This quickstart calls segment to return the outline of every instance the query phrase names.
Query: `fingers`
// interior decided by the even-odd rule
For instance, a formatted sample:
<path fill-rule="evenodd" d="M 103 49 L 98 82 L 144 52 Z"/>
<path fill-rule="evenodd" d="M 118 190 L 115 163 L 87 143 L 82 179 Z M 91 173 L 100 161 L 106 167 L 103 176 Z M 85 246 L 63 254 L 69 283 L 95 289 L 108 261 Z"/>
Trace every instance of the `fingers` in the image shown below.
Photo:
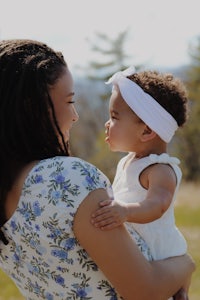
<path fill-rule="evenodd" d="M 119 225 L 119 224 L 116 223 L 115 217 L 112 216 L 110 211 L 106 211 L 104 212 L 100 211 L 99 213 L 97 212 L 94 214 L 92 216 L 91 222 L 95 227 L 100 228 L 103 230 L 106 229 L 112 229 Z"/>
<path fill-rule="evenodd" d="M 120 225 L 116 223 L 113 219 L 114 218 L 111 218 L 106 220 L 93 224 L 94 226 L 100 228 L 102 230 L 110 230 L 115 228 Z"/>
<path fill-rule="evenodd" d="M 121 210 L 121 206 L 110 199 L 105 199 L 107 200 L 104 200 L 99 203 L 100 206 L 101 207 L 91 214 L 91 223 L 97 228 L 99 228 L 103 230 L 109 230 L 114 228 L 122 224 L 124 219 L 123 220 L 123 215 Z"/>
<path fill-rule="evenodd" d="M 108 199 L 101 201 L 99 204 L 100 207 L 107 206 L 111 204 L 112 203 L 112 199 Z"/>
<path fill-rule="evenodd" d="M 106 219 L 108 215 L 109 211 L 110 210 L 106 207 L 108 206 L 104 207 L 103 207 L 99 209 L 92 213 L 91 218 L 92 216 L 93 223 L 95 222 L 99 222 L 98 221 Z"/>

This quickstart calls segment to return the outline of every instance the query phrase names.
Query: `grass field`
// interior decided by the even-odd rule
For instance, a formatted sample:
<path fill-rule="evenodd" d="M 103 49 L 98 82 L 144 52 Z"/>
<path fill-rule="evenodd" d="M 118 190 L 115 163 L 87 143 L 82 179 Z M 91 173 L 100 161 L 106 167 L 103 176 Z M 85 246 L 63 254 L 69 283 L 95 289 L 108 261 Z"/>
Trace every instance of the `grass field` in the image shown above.
<path fill-rule="evenodd" d="M 196 264 L 196 269 L 193 275 L 191 284 L 190 288 L 189 297 L 190 300 L 200 300 L 200 185 L 196 185 L 191 183 L 192 184 L 182 184 L 181 188 L 178 195 L 177 203 L 175 212 L 177 224 L 180 229 L 184 235 L 188 243 L 189 252 L 192 256 Z"/>
<path fill-rule="evenodd" d="M 196 263 L 196 270 L 192 278 L 192 280 L 189 295 L 190 300 L 200 300 L 200 185 L 190 184 L 183 183 L 180 189 L 178 196 L 175 212 L 177 223 L 178 226 L 184 235 L 188 243 L 189 252 L 192 256 Z M 0 300 L 25 300 L 19 293 L 13 283 L 7 277 L 1 270 L 0 273 Z"/>

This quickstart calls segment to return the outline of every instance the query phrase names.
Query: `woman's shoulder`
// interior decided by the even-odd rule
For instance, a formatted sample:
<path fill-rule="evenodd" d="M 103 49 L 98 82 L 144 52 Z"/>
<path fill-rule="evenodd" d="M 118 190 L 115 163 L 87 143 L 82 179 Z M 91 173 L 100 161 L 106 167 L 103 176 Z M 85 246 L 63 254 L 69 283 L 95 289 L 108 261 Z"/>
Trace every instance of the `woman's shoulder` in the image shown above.
<path fill-rule="evenodd" d="M 106 175 L 102 171 L 92 164 L 80 158 L 71 156 L 58 156 L 49 158 L 39 161 L 30 172 L 28 177 L 28 181 L 35 182 L 41 182 L 52 181 L 53 179 L 60 180 L 69 180 L 75 184 L 78 181 L 90 183 L 91 185 L 98 186 L 101 182 L 105 186 L 109 186 L 110 182 Z"/>
<path fill-rule="evenodd" d="M 39 161 L 35 166 L 36 170 L 40 169 L 49 168 L 47 169 L 57 168 L 59 167 L 63 169 L 64 168 L 68 168 L 70 167 L 74 169 L 79 166 L 86 167 L 96 170 L 101 172 L 97 167 L 90 163 L 80 158 L 71 156 L 54 156 L 56 157 L 47 158 Z"/>

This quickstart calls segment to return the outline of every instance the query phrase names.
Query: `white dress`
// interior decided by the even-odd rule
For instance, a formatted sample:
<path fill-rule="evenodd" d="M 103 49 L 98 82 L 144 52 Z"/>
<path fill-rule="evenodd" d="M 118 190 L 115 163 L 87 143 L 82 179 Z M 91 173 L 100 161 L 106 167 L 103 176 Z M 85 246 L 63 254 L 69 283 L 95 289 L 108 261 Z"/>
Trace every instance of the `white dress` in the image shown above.
<path fill-rule="evenodd" d="M 12 216 L 4 225 L 2 229 L 9 243 L 5 246 L 0 240 L 0 266 L 11 279 L 13 280 L 25 299 L 32 300 L 44 299 L 49 300 L 72 300 L 79 299 L 112 300 L 122 299 L 108 280 L 82 247 L 79 244 L 74 235 L 73 228 L 73 222 L 74 216 L 80 204 L 87 195 L 93 190 L 100 188 L 106 189 L 112 193 L 111 185 L 106 176 L 92 165 L 80 159 L 72 157 L 56 157 L 40 161 L 30 172 L 25 181 L 19 202 L 16 210 Z M 136 241 L 142 253 L 150 260 L 149 250 L 146 244 L 136 232 L 130 227 L 129 232 Z"/>
<path fill-rule="evenodd" d="M 180 161 L 176 157 L 171 157 L 165 153 L 158 155 L 152 154 L 147 157 L 139 159 L 132 159 L 126 168 L 124 168 L 125 162 L 132 157 L 134 153 L 130 153 L 122 158 L 119 162 L 113 184 L 114 198 L 119 201 L 130 203 L 133 202 L 140 202 L 144 200 L 147 194 L 147 190 L 140 185 L 139 178 L 141 172 L 150 165 L 157 163 L 169 164 L 173 169 L 177 178 L 177 184 L 174 196 L 170 206 L 169 207 L 162 217 L 154 221 L 145 224 L 127 223 L 132 224 L 133 228 L 143 237 L 149 247 L 154 260 L 157 260 L 180 255 L 185 254 L 187 250 L 187 245 L 184 237 L 175 225 L 174 208 L 174 204 L 182 175 L 181 171 L 178 165 Z"/>

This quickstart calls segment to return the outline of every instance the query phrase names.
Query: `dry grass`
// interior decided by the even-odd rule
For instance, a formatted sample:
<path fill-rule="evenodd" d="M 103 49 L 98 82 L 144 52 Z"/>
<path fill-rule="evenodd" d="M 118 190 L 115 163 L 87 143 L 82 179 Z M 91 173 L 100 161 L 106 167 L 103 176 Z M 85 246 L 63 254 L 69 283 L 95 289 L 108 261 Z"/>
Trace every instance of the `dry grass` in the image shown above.
<path fill-rule="evenodd" d="M 182 183 L 178 196 L 175 210 L 177 223 L 178 226 L 184 235 L 188 243 L 188 251 L 192 256 L 196 264 L 196 269 L 192 277 L 192 280 L 190 288 L 189 297 L 190 300 L 200 300 L 200 184 L 190 183 Z"/>
<path fill-rule="evenodd" d="M 200 184 L 190 183 L 184 183 L 184 181 L 181 185 L 178 195 L 177 199 L 176 204 L 180 206 L 181 205 L 187 206 L 191 208 L 193 208 L 200 207 Z"/>

